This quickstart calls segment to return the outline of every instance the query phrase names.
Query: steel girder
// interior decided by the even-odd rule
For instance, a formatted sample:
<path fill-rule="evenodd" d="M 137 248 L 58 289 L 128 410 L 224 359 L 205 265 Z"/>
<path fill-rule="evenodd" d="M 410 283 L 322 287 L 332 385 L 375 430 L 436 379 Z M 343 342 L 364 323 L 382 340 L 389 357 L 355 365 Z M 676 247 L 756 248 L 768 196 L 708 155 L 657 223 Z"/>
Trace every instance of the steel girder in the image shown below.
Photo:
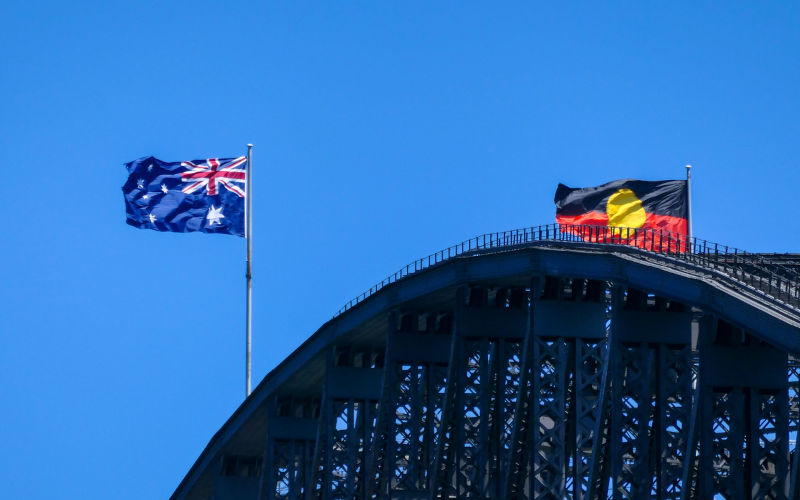
<path fill-rule="evenodd" d="M 529 495 L 527 488 L 562 486 L 568 495 L 589 497 L 645 495 L 642 451 L 647 447 L 652 496 L 668 497 L 670 481 L 681 499 L 721 495 L 751 497 L 796 497 L 800 465 L 797 449 L 798 377 L 795 354 L 800 351 L 800 312 L 771 297 L 772 285 L 753 288 L 697 260 L 662 262 L 664 258 L 598 246 L 543 241 L 535 247 L 475 251 L 435 264 L 384 287 L 326 324 L 266 377 L 212 439 L 175 492 L 174 498 L 235 498 L 224 491 L 247 492 L 245 499 L 256 495 L 303 498 L 312 492 L 305 488 L 277 484 L 308 484 L 309 469 L 325 467 L 327 447 L 320 444 L 321 420 L 334 418 L 336 401 L 352 399 L 352 432 L 366 436 L 344 455 L 356 459 L 354 470 L 372 475 L 361 490 L 357 478 L 352 484 L 366 495 L 423 496 L 445 489 L 451 461 L 462 442 L 438 431 L 440 427 L 457 429 L 455 408 L 469 399 L 461 369 L 478 364 L 470 376 L 482 392 L 487 380 L 500 381 L 498 339 L 521 338 L 518 381 L 509 381 L 508 394 L 517 388 L 507 454 L 489 451 L 486 460 L 477 455 L 490 476 L 484 490 Z M 350 349 L 353 332 L 371 325 L 365 349 L 379 350 L 387 360 L 402 349 L 408 365 L 433 362 L 443 385 L 433 403 L 419 403 L 389 378 L 389 363 L 370 366 L 362 384 L 348 384 L 355 367 L 333 365 L 323 384 L 318 384 L 320 355 L 332 348 Z M 428 437 L 417 462 L 410 459 L 417 486 L 395 487 L 381 475 L 386 466 L 378 440 L 391 441 L 393 411 L 385 401 L 393 401 L 416 414 L 434 412 L 434 416 L 411 426 L 433 428 L 420 434 Z M 565 469 L 533 451 L 532 442 L 560 445 L 561 429 L 545 427 L 545 439 L 531 430 L 548 422 L 534 419 L 536 412 L 555 412 L 547 386 L 565 380 L 565 446 L 573 450 L 563 457 Z M 621 297 L 622 305 L 609 308 L 603 335 L 587 334 L 580 325 L 599 323 L 589 300 L 571 300 L 571 276 L 603 285 L 606 303 Z M 508 314 L 479 332 L 470 331 L 470 325 L 493 314 L 498 290 L 520 288 L 529 295 L 520 315 Z M 441 294 L 462 285 L 467 298 L 475 287 L 487 289 L 486 307 L 465 301 L 460 328 L 456 328 L 456 294 L 444 305 Z M 389 329 L 375 330 L 375 319 L 387 318 L 392 310 L 402 319 L 411 310 L 420 322 L 411 333 L 397 327 L 397 342 L 389 342 Z M 672 338 L 663 332 L 687 330 L 685 316 L 691 315 L 690 402 L 684 401 L 686 370 L 660 367 L 684 362 L 686 341 Z M 483 392 L 486 425 L 470 415 L 479 435 L 496 436 L 501 418 L 492 392 Z M 405 375 L 394 367 L 396 379 L 429 378 L 428 368 L 403 368 Z M 581 350 L 591 359 L 602 359 L 600 372 L 576 368 Z M 423 316 L 452 322 L 432 337 Z M 628 305 L 628 294 L 643 290 L 645 308 Z M 563 371 L 534 377 L 537 362 Z M 651 391 L 651 410 L 638 408 L 646 399 L 632 388 Z M 398 447 L 395 468 L 403 471 L 406 450 Z M 433 344 L 446 360 L 426 360 Z M 708 453 L 719 449 L 709 481 Z M 610 452 L 612 446 L 626 450 L 624 463 Z M 553 298 L 554 278 L 568 286 Z M 376 405 L 372 419 L 364 417 L 368 403 Z M 584 380 L 600 379 L 584 387 L 586 396 L 578 398 Z M 665 445 L 673 457 L 654 457 Z M 529 467 L 538 467 L 545 475 L 532 476 Z M 308 384 L 296 383 L 309 370 Z M 684 316 L 672 304 L 685 303 Z M 330 376 L 332 386 L 337 394 L 325 392 Z M 497 480 L 493 464 L 499 464 L 501 479 Z M 534 318 L 528 327 L 518 317 Z M 536 406 L 527 401 L 539 391 Z M 629 338 L 616 330 L 636 332 Z M 465 446 L 463 456 L 472 453 L 472 446 Z M 433 465 L 417 466 L 433 457 Z M 619 400 L 629 406 L 619 410 Z M 487 342 L 477 350 L 475 342 Z"/>
<path fill-rule="evenodd" d="M 699 309 L 611 282 L 538 276 L 527 286 L 468 286 L 457 288 L 450 308 L 394 310 L 387 317 L 387 343 L 383 351 L 336 346 L 330 347 L 323 393 L 318 399 L 272 399 L 260 492 L 261 498 L 575 498 L 658 498 L 797 498 L 798 464 L 795 446 L 800 395 L 800 369 L 792 356 Z"/>

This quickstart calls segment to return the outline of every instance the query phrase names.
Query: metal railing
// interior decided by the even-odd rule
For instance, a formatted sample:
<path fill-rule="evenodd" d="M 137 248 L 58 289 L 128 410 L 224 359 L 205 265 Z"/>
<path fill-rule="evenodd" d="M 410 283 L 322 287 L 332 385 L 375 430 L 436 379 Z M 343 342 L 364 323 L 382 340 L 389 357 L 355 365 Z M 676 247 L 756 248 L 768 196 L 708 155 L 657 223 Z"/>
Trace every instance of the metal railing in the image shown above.
<path fill-rule="evenodd" d="M 418 272 L 454 259 L 499 251 L 507 251 L 525 247 L 558 246 L 581 247 L 607 251 L 624 252 L 641 258 L 653 260 L 668 266 L 692 267 L 734 288 L 743 288 L 770 302 L 789 309 L 793 312 L 800 313 L 800 272 L 771 262 L 761 255 L 698 238 L 690 238 L 685 235 L 658 229 L 608 227 L 604 226 L 554 224 L 483 234 L 416 260 L 400 269 L 344 305 L 333 317 L 338 316 L 376 293 L 386 286 Z"/>

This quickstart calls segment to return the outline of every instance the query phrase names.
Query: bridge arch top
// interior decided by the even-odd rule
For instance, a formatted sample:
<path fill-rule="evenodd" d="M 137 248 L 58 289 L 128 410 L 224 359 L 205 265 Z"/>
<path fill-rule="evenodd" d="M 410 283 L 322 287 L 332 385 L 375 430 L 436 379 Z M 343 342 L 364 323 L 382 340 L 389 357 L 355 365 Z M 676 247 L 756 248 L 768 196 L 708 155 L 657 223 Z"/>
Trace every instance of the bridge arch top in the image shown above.
<path fill-rule="evenodd" d="M 745 287 L 757 297 L 775 307 L 800 315 L 800 258 L 794 254 L 783 255 L 784 259 L 775 259 L 766 254 L 748 252 L 731 246 L 661 230 L 634 228 L 611 228 L 604 226 L 549 224 L 526 228 L 482 234 L 416 260 L 406 265 L 345 304 L 335 313 L 334 318 L 351 309 L 389 285 L 426 270 L 454 260 L 501 252 L 505 253 L 527 248 L 552 248 L 626 255 L 631 259 L 650 263 L 667 269 L 715 279 L 732 287 Z"/>
<path fill-rule="evenodd" d="M 558 276 L 608 281 L 639 289 L 690 305 L 723 318 L 782 350 L 800 354 L 800 257 L 787 255 L 778 260 L 766 254 L 755 254 L 704 240 L 660 231 L 624 228 L 613 232 L 608 227 L 549 225 L 480 235 L 415 261 L 399 270 L 346 304 L 297 349 L 266 376 L 211 440 L 172 497 L 186 499 L 234 435 L 264 409 L 268 398 L 289 379 L 350 331 L 411 301 L 419 300 L 435 292 L 472 283 L 503 282 L 515 277 L 522 280 L 537 276 Z"/>

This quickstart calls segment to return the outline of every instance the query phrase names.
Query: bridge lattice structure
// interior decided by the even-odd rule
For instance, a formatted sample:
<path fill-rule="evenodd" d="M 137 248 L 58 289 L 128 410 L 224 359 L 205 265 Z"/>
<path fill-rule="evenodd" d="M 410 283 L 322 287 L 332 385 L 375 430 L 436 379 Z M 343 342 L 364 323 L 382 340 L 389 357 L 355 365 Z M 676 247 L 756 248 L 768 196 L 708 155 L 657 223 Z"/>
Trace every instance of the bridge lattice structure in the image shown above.
<path fill-rule="evenodd" d="M 679 499 L 702 498 L 759 499 L 800 498 L 800 457 L 797 445 L 800 403 L 800 260 L 787 255 L 754 254 L 698 239 L 651 230 L 549 225 L 478 236 L 406 266 L 346 305 L 266 378 L 214 436 L 172 498 L 348 499 L 355 498 L 431 499 L 436 498 Z"/>

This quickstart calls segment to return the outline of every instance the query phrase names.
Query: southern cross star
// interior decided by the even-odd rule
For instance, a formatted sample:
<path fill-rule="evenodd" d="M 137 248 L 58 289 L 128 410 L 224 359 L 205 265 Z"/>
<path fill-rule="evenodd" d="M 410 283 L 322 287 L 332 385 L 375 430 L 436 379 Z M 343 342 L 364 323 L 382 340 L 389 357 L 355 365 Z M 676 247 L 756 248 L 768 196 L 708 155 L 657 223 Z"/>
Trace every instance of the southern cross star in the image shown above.
<path fill-rule="evenodd" d="M 168 189 L 165 184 L 162 184 L 161 187 L 161 191 L 165 194 L 169 193 L 168 192 Z"/>
<path fill-rule="evenodd" d="M 139 189 L 143 189 L 144 187 L 144 179 L 140 178 L 137 181 L 137 188 Z"/>
<path fill-rule="evenodd" d="M 151 223 L 155 223 L 157 219 L 155 215 L 151 214 L 148 215 L 148 216 Z"/>
<path fill-rule="evenodd" d="M 220 219 L 226 217 L 222 213 L 222 207 L 216 209 L 213 204 L 209 210 L 206 218 L 208 219 L 209 223 L 209 228 L 215 224 L 221 225 Z"/>

